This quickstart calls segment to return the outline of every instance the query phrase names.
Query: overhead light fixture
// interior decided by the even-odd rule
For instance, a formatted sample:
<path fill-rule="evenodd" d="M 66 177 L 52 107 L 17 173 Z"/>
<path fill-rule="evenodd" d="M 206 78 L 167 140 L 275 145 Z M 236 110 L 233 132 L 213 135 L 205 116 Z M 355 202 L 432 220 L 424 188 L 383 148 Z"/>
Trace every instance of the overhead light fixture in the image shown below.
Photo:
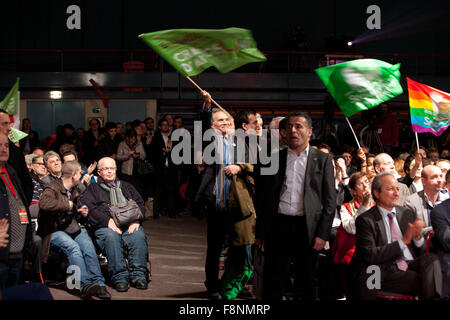
<path fill-rule="evenodd" d="M 348 42 L 347 43 L 348 47 L 350 47 L 354 44 L 350 41 Z"/>
<path fill-rule="evenodd" d="M 56 90 L 54 91 L 50 91 L 50 98 L 53 99 L 61 99 L 62 97 L 62 91 Z"/>

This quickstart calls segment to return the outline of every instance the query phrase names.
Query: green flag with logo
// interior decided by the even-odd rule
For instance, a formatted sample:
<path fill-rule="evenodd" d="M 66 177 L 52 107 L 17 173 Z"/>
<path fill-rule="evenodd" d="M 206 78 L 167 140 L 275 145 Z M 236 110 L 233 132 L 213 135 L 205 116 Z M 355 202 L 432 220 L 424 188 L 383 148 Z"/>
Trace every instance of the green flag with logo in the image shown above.
<path fill-rule="evenodd" d="M 26 133 L 21 131 L 14 128 L 11 128 L 11 131 L 8 136 L 10 140 L 14 143 L 15 143 L 20 140 L 24 138 L 29 135 Z"/>
<path fill-rule="evenodd" d="M 316 69 L 315 71 L 329 91 L 346 117 L 349 117 L 357 112 L 366 110 L 375 107 L 388 100 L 403 93 L 403 90 L 399 82 L 400 76 L 400 63 L 394 65 L 375 59 L 360 59 Z"/>
<path fill-rule="evenodd" d="M 17 109 L 19 104 L 18 98 L 18 94 L 19 84 L 20 78 L 16 78 L 16 82 L 0 104 L 0 109 L 5 110 L 9 115 L 13 115 L 17 113 Z"/>
<path fill-rule="evenodd" d="M 266 57 L 257 49 L 255 41 L 250 30 L 239 28 L 227 28 L 225 29 L 175 29 L 142 34 L 138 37 L 143 40 L 177 70 L 185 76 L 194 76 L 213 66 L 222 73 L 226 73 L 243 65 L 249 63 L 266 61 Z"/>

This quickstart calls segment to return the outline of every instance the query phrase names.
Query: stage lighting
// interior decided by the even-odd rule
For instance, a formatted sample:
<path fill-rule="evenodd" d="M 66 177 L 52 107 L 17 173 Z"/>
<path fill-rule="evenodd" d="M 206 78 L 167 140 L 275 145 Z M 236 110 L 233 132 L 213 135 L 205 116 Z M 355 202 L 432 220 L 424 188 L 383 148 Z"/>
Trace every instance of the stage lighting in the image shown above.
<path fill-rule="evenodd" d="M 347 46 L 350 47 L 354 44 L 350 41 L 348 43 L 347 41 Z"/>

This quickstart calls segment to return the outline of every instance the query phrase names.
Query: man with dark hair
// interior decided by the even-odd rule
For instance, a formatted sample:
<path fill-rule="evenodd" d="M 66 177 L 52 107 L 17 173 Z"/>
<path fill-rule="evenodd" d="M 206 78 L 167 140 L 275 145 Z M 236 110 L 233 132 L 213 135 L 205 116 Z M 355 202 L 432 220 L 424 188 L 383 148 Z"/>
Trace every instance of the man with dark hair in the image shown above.
<path fill-rule="evenodd" d="M 288 148 L 281 151 L 279 155 L 280 167 L 276 174 L 268 177 L 265 193 L 263 197 L 264 203 L 260 207 L 264 209 L 258 215 L 256 227 L 257 236 L 260 240 L 260 247 L 264 247 L 265 255 L 263 298 L 281 300 L 291 262 L 293 262 L 295 279 L 294 288 L 294 299 L 313 300 L 317 298 L 317 274 L 316 265 L 319 252 L 324 248 L 329 236 L 336 208 L 336 193 L 334 181 L 334 171 L 331 156 L 309 146 L 309 142 L 312 132 L 312 120 L 308 115 L 302 112 L 295 112 L 288 115 L 285 126 Z"/>
<path fill-rule="evenodd" d="M 9 155 L 8 164 L 13 167 L 16 172 L 18 176 L 25 195 L 24 203 L 27 207 L 31 200 L 33 192 L 33 187 L 30 175 L 26 164 L 24 155 L 21 149 L 9 140 Z M 8 136 L 11 131 L 11 126 L 10 117 L 8 113 L 0 109 L 0 132 L 7 136 Z"/>
<path fill-rule="evenodd" d="M 101 272 L 99 263 L 95 248 L 85 228 L 80 227 L 79 222 L 87 219 L 88 213 L 88 207 L 79 202 L 79 193 L 76 188 L 79 183 L 81 176 L 81 165 L 76 161 L 67 161 L 62 166 L 61 173 L 61 178 L 53 181 L 47 185 L 40 198 L 39 205 L 40 210 L 38 222 L 38 235 L 42 237 L 43 241 L 43 262 L 47 262 L 51 247 L 63 253 L 68 259 L 70 265 L 77 265 L 80 269 L 81 281 L 80 285 L 81 297 L 84 299 L 90 299 L 94 295 L 102 299 L 110 299 L 111 297 L 105 286 L 105 280 Z"/>
<path fill-rule="evenodd" d="M 375 299 L 377 290 L 368 289 L 367 280 L 370 274 L 366 271 L 369 266 L 376 265 L 380 268 L 381 276 L 380 282 L 382 291 L 400 294 L 417 295 L 424 299 L 431 299 L 439 297 L 441 293 L 442 279 L 441 270 L 436 255 L 432 254 L 425 254 L 425 241 L 422 235 L 423 221 L 408 209 L 398 206 L 399 196 L 399 183 L 393 174 L 388 172 L 384 172 L 377 175 L 372 182 L 372 194 L 376 205 L 356 218 L 356 249 L 352 264 L 355 269 L 355 275 L 357 279 L 357 295 L 361 300 Z"/>
<path fill-rule="evenodd" d="M 106 157 L 110 157 L 114 159 L 116 158 L 117 151 L 119 143 L 123 140 L 116 134 L 117 132 L 116 124 L 112 122 L 107 122 L 105 126 L 105 131 L 106 131 L 104 136 L 98 144 L 97 151 L 97 160 Z"/>
<path fill-rule="evenodd" d="M 87 165 L 89 165 L 95 161 L 96 161 L 98 140 L 101 134 L 101 124 L 98 119 L 94 118 L 89 121 L 90 129 L 86 131 L 83 136 L 82 143 L 82 149 L 84 153 L 84 157 L 83 162 Z"/>
<path fill-rule="evenodd" d="M 0 245 L 0 291 L 7 287 L 19 284 L 21 276 L 23 253 L 30 247 L 32 238 L 31 221 L 31 217 L 28 208 L 28 204 L 16 173 L 14 169 L 8 164 L 9 152 L 9 144 L 8 137 L 2 132 L 0 132 L 0 167 L 1 171 L 0 176 L 0 222 L 10 228 L 6 230 L 9 238 L 5 246 Z"/>
<path fill-rule="evenodd" d="M 180 129 L 184 127 L 184 122 L 182 117 L 180 116 L 175 116 L 173 120 L 173 129 Z"/>
<path fill-rule="evenodd" d="M 176 172 L 176 168 L 171 159 L 170 154 L 173 146 L 170 136 L 170 130 L 169 123 L 164 117 L 158 121 L 158 127 L 159 129 L 153 138 L 151 145 L 151 152 L 156 172 L 156 184 L 154 208 L 154 218 L 157 219 L 162 214 L 163 200 L 165 197 L 167 206 L 169 218 L 176 218 L 176 211 L 175 202 L 177 189 L 176 188 L 176 183 L 177 177 Z"/>
<path fill-rule="evenodd" d="M 153 135 L 154 133 L 154 119 L 152 117 L 148 117 L 144 119 L 144 122 L 146 126 L 146 131 L 147 135 Z"/>

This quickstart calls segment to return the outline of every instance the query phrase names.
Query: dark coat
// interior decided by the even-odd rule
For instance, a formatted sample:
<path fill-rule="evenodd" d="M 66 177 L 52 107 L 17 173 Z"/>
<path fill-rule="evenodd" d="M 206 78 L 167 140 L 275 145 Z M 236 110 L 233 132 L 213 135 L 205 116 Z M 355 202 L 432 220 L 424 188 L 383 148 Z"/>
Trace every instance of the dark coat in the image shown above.
<path fill-rule="evenodd" d="M 434 242 L 437 249 L 437 253 L 439 257 L 443 274 L 443 286 L 442 295 L 446 296 L 450 295 L 450 199 L 446 200 L 432 210 L 430 214 L 432 227 L 435 233 L 435 237 Z"/>
<path fill-rule="evenodd" d="M 97 155 L 96 159 L 98 160 L 104 157 L 110 157 L 114 154 L 117 154 L 117 151 L 119 144 L 122 140 L 120 136 L 116 135 L 114 139 L 112 140 L 108 134 L 98 143 L 97 150 Z"/>
<path fill-rule="evenodd" d="M 23 189 L 21 187 L 20 181 L 14 169 L 8 164 L 6 164 L 6 169 L 9 175 L 15 191 L 25 206 L 27 211 L 28 219 L 29 222 L 27 226 L 26 233 L 26 237 L 24 246 L 24 250 L 30 246 L 32 239 L 31 218 L 30 214 Z M 0 179 L 0 219 L 7 218 L 9 223 L 9 228 L 8 233 L 10 233 L 11 223 L 11 215 L 6 187 L 2 179 Z M 8 260 L 10 245 L 8 241 L 6 248 L 0 247 L 0 261 L 4 261 Z"/>
<path fill-rule="evenodd" d="M 81 196 L 81 203 L 88 206 L 89 211 L 88 218 L 88 225 L 94 231 L 100 228 L 108 227 L 108 223 L 111 217 L 109 207 L 111 203 L 109 193 L 99 185 L 105 181 L 99 176 L 97 183 L 92 183 Z M 145 207 L 143 199 L 134 187 L 130 184 L 122 180 L 121 181 L 122 194 L 128 199 L 133 199 L 138 205 L 144 217 Z"/>
<path fill-rule="evenodd" d="M 381 273 L 381 282 L 383 282 L 384 276 L 396 269 L 396 260 L 404 255 L 398 242 L 392 242 L 388 244 L 388 240 L 385 226 L 382 215 L 377 206 L 373 207 L 356 218 L 356 249 L 351 263 L 356 277 L 360 280 L 356 282 L 360 284 L 359 289 L 362 295 L 369 294 L 365 287 L 367 275 L 366 271 L 368 266 L 373 265 L 379 265 Z M 413 223 L 417 216 L 410 210 L 398 206 L 395 207 L 397 219 L 402 234 L 404 234 L 408 228 L 408 223 Z M 414 245 L 414 240 L 407 246 L 414 258 L 425 252 L 425 245 L 419 248 Z"/>
<path fill-rule="evenodd" d="M 324 240 L 328 240 L 336 208 L 336 192 L 334 180 L 334 172 L 331 157 L 327 154 L 310 147 L 306 165 L 304 192 L 304 204 L 309 243 L 313 246 L 314 238 L 318 237 Z M 257 206 L 260 210 L 256 224 L 256 238 L 265 239 L 271 234 L 271 227 L 278 212 L 278 210 L 282 187 L 287 174 L 286 169 L 288 148 L 282 150 L 274 157 L 279 156 L 279 171 L 274 175 L 264 177 L 264 185 L 263 195 L 259 198 L 263 203 Z"/>
<path fill-rule="evenodd" d="M 24 193 L 25 198 L 23 199 L 25 207 L 28 207 L 31 201 L 33 193 L 33 186 L 30 174 L 26 164 L 24 155 L 21 149 L 14 144 L 9 140 L 9 153 L 10 151 L 9 159 L 7 163 L 12 167 L 13 167 L 18 176 L 20 180 L 21 186 Z"/>
<path fill-rule="evenodd" d="M 43 262 L 46 262 L 50 251 L 50 242 L 52 234 L 57 231 L 63 231 L 71 235 L 76 235 L 80 230 L 78 223 L 83 221 L 82 215 L 74 212 L 78 205 L 79 194 L 76 188 L 72 191 L 73 207 L 71 212 L 69 201 L 69 195 L 63 185 L 62 180 L 58 179 L 49 183 L 45 188 L 40 198 L 39 205 L 38 229 L 37 234 L 42 237 L 43 255 Z"/>

